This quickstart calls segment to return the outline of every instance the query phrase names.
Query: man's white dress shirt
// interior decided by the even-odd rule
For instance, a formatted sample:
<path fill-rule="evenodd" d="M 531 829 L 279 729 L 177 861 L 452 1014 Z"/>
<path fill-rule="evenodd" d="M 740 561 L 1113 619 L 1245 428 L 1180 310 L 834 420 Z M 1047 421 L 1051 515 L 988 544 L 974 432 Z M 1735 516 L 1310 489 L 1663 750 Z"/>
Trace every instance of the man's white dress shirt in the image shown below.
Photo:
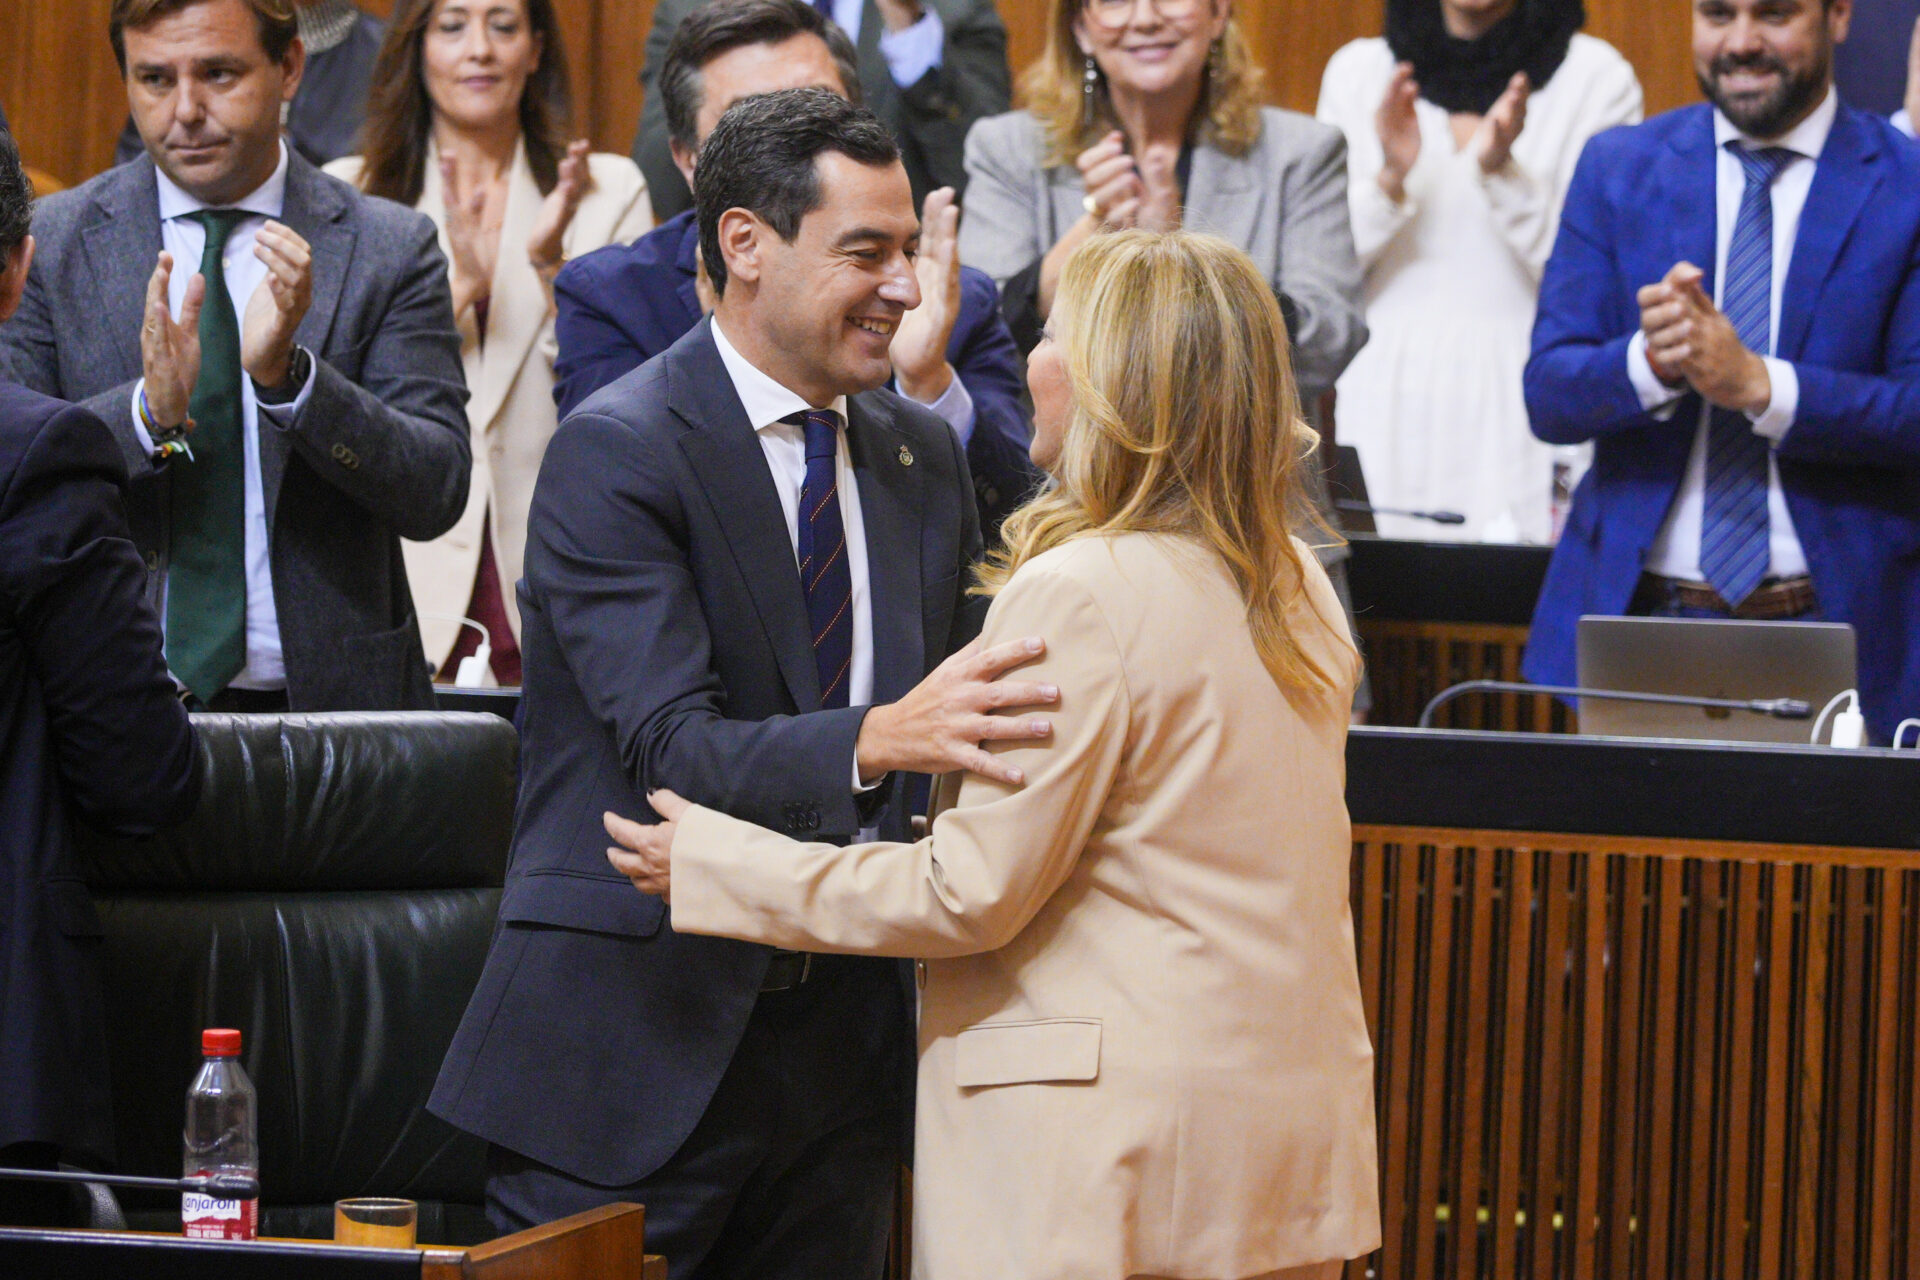
<path fill-rule="evenodd" d="M 721 359 L 762 447 L 782 508 L 793 553 L 796 579 L 799 573 L 798 504 L 806 473 L 804 428 L 781 420 L 790 415 L 813 410 L 806 400 L 753 365 L 729 342 L 716 315 L 711 328 Z M 827 407 L 839 416 L 841 426 L 837 440 L 837 491 L 841 507 L 852 593 L 852 650 L 847 701 L 852 708 L 872 704 L 873 697 L 872 609 L 863 518 L 847 437 L 847 400 L 841 395 Z M 852 780 L 855 793 L 874 789 L 861 783 L 856 760 Z"/>
<path fill-rule="evenodd" d="M 1764 354 L 1773 393 L 1767 410 L 1751 417 L 1754 431 L 1778 445 L 1792 427 L 1797 412 L 1799 385 L 1793 365 L 1774 356 L 1779 339 L 1783 294 L 1802 213 L 1821 155 L 1838 112 L 1838 95 L 1830 88 L 1826 98 L 1804 121 L 1779 138 L 1762 140 L 1743 135 L 1719 110 L 1714 111 L 1717 223 L 1714 278 L 1718 306 L 1731 240 L 1746 183 L 1744 167 L 1725 147 L 1730 140 L 1745 148 L 1780 147 L 1798 154 L 1782 168 L 1771 189 L 1774 246 L 1771 286 L 1770 349 Z M 1700 582 L 1700 538 L 1705 499 L 1706 456 L 1712 406 L 1703 403 L 1685 476 L 1646 560 L 1646 570 L 1671 578 Z M 1771 555 L 1768 576 L 1789 577 L 1807 573 L 1807 564 L 1781 487 L 1777 460 L 1769 453 L 1768 498 Z M 1644 332 L 1637 332 L 1628 347 L 1628 372 L 1643 407 L 1659 416 L 1670 415 L 1684 391 L 1666 387 L 1654 373 L 1646 356 Z"/>
<path fill-rule="evenodd" d="M 263 407 L 277 427 L 289 426 L 309 399 L 313 382 L 313 370 L 293 402 L 261 407 L 256 398 L 251 377 L 241 374 L 244 463 L 244 561 L 246 572 L 246 665 L 230 684 L 241 689 L 282 689 L 287 684 L 273 588 L 258 431 Z M 279 164 L 266 182 L 230 207 L 257 214 L 237 224 L 228 237 L 224 259 L 226 286 L 239 327 L 243 330 L 248 303 L 269 272 L 253 251 L 256 234 L 268 220 L 282 217 L 288 162 L 284 141 Z M 177 320 L 190 278 L 199 271 L 206 229 L 189 215 L 211 208 L 173 183 L 164 172 L 156 170 L 163 247 L 175 260 L 169 282 L 169 306 Z M 149 452 L 154 445 L 138 414 L 143 378 L 134 391 L 134 432 Z M 166 616 L 166 585 L 162 583 L 159 613 L 163 628 Z M 193 466 L 186 458 L 175 458 L 168 466 Z"/>

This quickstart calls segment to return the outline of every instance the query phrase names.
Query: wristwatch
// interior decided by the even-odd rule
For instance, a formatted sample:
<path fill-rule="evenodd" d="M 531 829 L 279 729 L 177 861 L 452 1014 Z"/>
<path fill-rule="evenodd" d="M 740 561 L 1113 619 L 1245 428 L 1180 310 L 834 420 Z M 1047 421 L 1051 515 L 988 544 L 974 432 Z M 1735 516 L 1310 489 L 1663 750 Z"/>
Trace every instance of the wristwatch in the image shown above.
<path fill-rule="evenodd" d="M 290 355 L 286 380 L 282 386 L 274 388 L 263 387 L 255 380 L 254 387 L 257 401 L 264 404 L 279 405 L 290 403 L 296 399 L 309 378 L 312 368 L 312 357 L 304 347 L 296 344 Z"/>

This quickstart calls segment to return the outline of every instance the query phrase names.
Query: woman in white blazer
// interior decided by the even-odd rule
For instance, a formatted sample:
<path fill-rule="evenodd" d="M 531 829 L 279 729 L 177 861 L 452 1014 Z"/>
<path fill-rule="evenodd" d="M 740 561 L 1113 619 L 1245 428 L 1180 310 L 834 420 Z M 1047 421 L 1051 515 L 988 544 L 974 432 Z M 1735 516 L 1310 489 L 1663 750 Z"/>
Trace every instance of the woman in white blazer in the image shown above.
<path fill-rule="evenodd" d="M 1090 239 L 1065 269 L 1047 334 L 1030 359 L 1038 460 L 1059 484 L 1008 520 L 1006 548 L 982 574 L 993 599 L 982 644 L 1044 636 L 1046 652 L 1021 674 L 1062 690 L 1050 742 L 998 745 L 1025 774 L 1022 787 L 955 775 L 941 781 L 930 835 L 916 844 L 808 845 L 657 792 L 655 827 L 607 815 L 614 865 L 644 891 L 669 894 L 671 927 L 805 950 L 917 957 L 922 988 L 912 1255 L 921 1280 L 1329 1277 L 1380 1242 L 1372 1071 L 1348 902 L 1351 837 L 1343 796 L 1347 705 L 1361 668 L 1327 577 L 1293 529 L 1313 434 L 1299 421 L 1280 312 L 1269 285 L 1245 254 L 1211 235 L 1131 231 Z"/>
<path fill-rule="evenodd" d="M 413 205 L 439 225 L 463 347 L 474 470 L 468 507 L 456 527 L 434 541 L 402 545 L 427 657 L 447 681 L 482 637 L 459 620 L 471 617 L 488 629 L 492 652 L 488 683 L 520 683 L 516 584 L 521 574 L 528 507 L 545 446 L 558 424 L 553 398 L 553 277 L 568 258 L 614 242 L 628 243 L 653 225 L 650 201 L 638 168 L 626 157 L 589 153 L 585 141 L 566 142 L 570 92 L 553 0 L 399 0 L 378 59 L 360 154 L 328 164 L 325 170 L 369 192 Z"/>

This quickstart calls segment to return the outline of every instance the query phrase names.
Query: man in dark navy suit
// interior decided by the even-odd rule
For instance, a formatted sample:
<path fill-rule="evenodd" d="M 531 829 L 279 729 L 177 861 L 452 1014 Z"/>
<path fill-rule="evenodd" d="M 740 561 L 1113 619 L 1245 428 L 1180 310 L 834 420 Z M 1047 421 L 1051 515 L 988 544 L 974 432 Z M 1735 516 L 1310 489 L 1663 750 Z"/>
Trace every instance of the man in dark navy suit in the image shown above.
<path fill-rule="evenodd" d="M 102 932 L 77 859 L 71 830 L 76 817 L 120 834 L 143 835 L 184 819 L 199 796 L 193 732 L 162 659 L 160 627 L 146 600 L 146 570 L 131 538 L 120 500 L 127 472 L 113 434 L 92 412 L 0 381 L 0 940 L 0 1166 L 53 1168 L 61 1161 L 97 1167 L 113 1156 L 98 955 Z M 0 321 L 18 307 L 32 256 L 31 194 L 11 136 L 0 127 Z M 67 1188 L 0 1181 L 0 1225 L 70 1225 Z"/>
<path fill-rule="evenodd" d="M 1042 478 L 1026 454 L 1031 428 L 1023 406 L 1022 357 L 1001 315 L 997 287 L 985 273 L 957 265 L 957 213 L 950 192 L 935 192 L 927 202 L 918 274 L 924 301 L 906 320 L 892 345 L 896 390 L 946 419 L 966 448 L 984 538 L 993 543 L 1002 520 L 1037 488 Z M 722 114 L 740 97 L 787 88 L 818 86 L 861 100 L 854 50 L 844 33 L 806 0 L 718 0 L 686 16 L 674 33 L 659 80 L 675 163 L 691 184 L 699 147 Z M 568 264 L 556 281 L 556 398 L 563 416 L 604 385 L 668 348 L 704 314 L 697 283 L 699 230 L 690 209 L 630 245 L 609 245 Z"/>
<path fill-rule="evenodd" d="M 661 786 L 736 816 L 814 839 L 907 838 L 905 775 L 965 769 L 1018 785 L 986 740 L 1043 738 L 1047 721 L 987 714 L 992 708 L 1050 705 L 1059 691 L 995 677 L 1042 651 L 1041 637 L 976 653 L 969 569 L 980 547 L 965 458 L 950 426 L 887 390 L 890 339 L 920 296 L 912 259 L 921 232 L 895 142 L 872 114 L 828 90 L 800 89 L 745 98 L 721 119 L 702 154 L 698 219 L 716 310 L 665 353 L 589 398 L 564 421 L 547 449 L 531 507 L 523 608 L 525 773 L 498 934 L 429 1106 L 491 1144 L 488 1209 L 495 1226 L 512 1230 L 618 1200 L 646 1205 L 648 1240 L 682 1280 L 861 1280 L 881 1272 L 913 1063 L 911 976 L 899 961 L 802 954 L 675 932 L 661 900 L 637 894 L 607 860 L 602 814 L 647 814 L 644 795 Z"/>
<path fill-rule="evenodd" d="M 1920 714 L 1920 151 L 1881 116 L 1847 107 L 1833 88 L 1833 49 L 1847 37 L 1851 0 L 1694 0 L 1695 67 L 1709 102 L 1596 136 L 1581 155 L 1546 272 L 1525 380 L 1532 430 L 1549 443 L 1595 442 L 1594 464 L 1578 490 L 1537 606 L 1524 670 L 1541 683 L 1573 684 L 1575 623 L 1582 613 L 1837 620 L 1857 629 L 1862 706 L 1874 735 L 1886 742 L 1900 718 Z"/>

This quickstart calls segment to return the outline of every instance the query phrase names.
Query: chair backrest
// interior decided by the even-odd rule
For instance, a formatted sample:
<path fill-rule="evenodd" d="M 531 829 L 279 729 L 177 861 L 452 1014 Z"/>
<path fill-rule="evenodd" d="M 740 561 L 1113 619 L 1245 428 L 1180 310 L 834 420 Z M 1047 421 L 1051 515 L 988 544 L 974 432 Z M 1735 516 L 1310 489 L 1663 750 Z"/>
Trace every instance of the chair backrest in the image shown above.
<path fill-rule="evenodd" d="M 511 725 L 495 716 L 453 712 L 263 716 L 196 715 L 205 782 L 196 815 L 163 837 L 134 841 L 90 837 L 85 846 L 88 880 L 100 907 L 118 1162 L 128 1172 L 163 1174 L 180 1167 L 185 1093 L 200 1061 L 199 1032 L 209 1026 L 235 1026 L 243 1032 L 243 1062 L 258 1089 L 263 1234 L 328 1236 L 332 1201 L 354 1195 L 400 1196 L 421 1201 L 421 1237 L 464 1243 L 483 1237 L 484 1148 L 423 1110 L 442 1059 L 477 979 L 494 925 L 512 826 L 518 743 Z M 179 1207 L 163 1198 L 127 1201 L 132 1225 L 162 1225 Z"/>

